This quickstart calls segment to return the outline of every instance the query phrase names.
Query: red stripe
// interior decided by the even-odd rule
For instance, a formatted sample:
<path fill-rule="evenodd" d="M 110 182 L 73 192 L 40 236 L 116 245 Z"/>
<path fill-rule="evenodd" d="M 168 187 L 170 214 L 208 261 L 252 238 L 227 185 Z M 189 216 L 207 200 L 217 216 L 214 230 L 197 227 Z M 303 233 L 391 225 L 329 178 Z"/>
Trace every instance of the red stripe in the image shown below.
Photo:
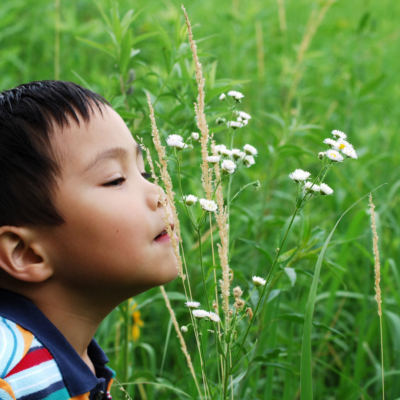
<path fill-rule="evenodd" d="M 6 378 L 21 371 L 31 368 L 38 365 L 42 363 L 54 359 L 46 348 L 42 348 L 27 354 L 7 375 Z"/>

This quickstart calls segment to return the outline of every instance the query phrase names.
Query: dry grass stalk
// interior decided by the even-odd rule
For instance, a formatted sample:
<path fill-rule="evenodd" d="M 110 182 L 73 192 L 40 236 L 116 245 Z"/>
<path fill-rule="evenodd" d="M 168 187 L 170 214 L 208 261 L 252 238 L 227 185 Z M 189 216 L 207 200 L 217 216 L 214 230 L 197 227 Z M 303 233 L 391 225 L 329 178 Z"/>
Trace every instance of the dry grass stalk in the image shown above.
<path fill-rule="evenodd" d="M 278 4 L 279 16 L 279 21 L 280 29 L 281 33 L 285 33 L 287 29 L 286 15 L 285 8 L 284 0 L 277 0 Z"/>
<path fill-rule="evenodd" d="M 215 215 L 218 227 L 221 244 L 218 244 L 218 252 L 221 264 L 222 274 L 222 281 L 221 279 L 220 284 L 222 295 L 222 306 L 226 319 L 229 320 L 229 306 L 230 284 L 230 271 L 228 259 L 229 241 L 227 219 L 226 209 L 224 205 L 222 186 L 220 183 L 216 190 L 216 200 L 218 207 L 218 213 Z M 214 164 L 214 170 L 217 183 L 221 177 L 219 164 Z"/>
<path fill-rule="evenodd" d="M 297 55 L 296 62 L 294 68 L 294 76 L 285 104 L 285 109 L 288 109 L 297 90 L 297 88 L 303 76 L 304 72 L 302 65 L 307 51 L 320 25 L 324 19 L 329 9 L 337 0 L 327 0 L 319 10 L 313 10 L 310 15 Z"/>
<path fill-rule="evenodd" d="M 375 206 L 372 201 L 372 194 L 369 194 L 369 201 L 371 216 L 371 225 L 373 236 L 373 248 L 374 258 L 375 280 L 375 293 L 376 291 L 375 299 L 377 303 L 378 307 L 378 313 L 380 320 L 381 351 L 382 377 L 382 397 L 384 400 L 384 369 L 383 346 L 382 318 L 382 301 L 380 283 L 380 262 L 379 258 L 378 237 L 376 227 L 376 223 Z"/>
<path fill-rule="evenodd" d="M 155 147 L 158 154 L 159 161 L 161 165 L 160 169 L 161 173 L 161 178 L 164 184 L 166 192 L 167 197 L 172 210 L 175 230 L 180 242 L 182 242 L 181 236 L 180 225 L 175 205 L 174 194 L 173 187 L 171 178 L 168 172 L 167 163 L 167 159 L 164 146 L 162 146 L 159 132 L 156 124 L 153 105 L 152 106 L 149 94 L 147 94 L 148 106 L 149 106 L 152 131 L 153 142 Z"/>
<path fill-rule="evenodd" d="M 204 93 L 205 80 L 203 76 L 202 67 L 197 54 L 197 47 L 193 38 L 193 36 L 190 21 L 183 5 L 182 6 L 182 10 L 183 10 L 188 30 L 188 38 L 193 56 L 195 67 L 195 74 L 198 87 L 198 92 L 197 103 L 194 103 L 195 114 L 197 121 L 197 125 L 201 133 L 200 143 L 201 141 L 202 167 L 202 182 L 205 193 L 208 200 L 211 200 L 212 196 L 212 175 L 210 171 L 207 159 L 208 153 L 207 148 L 207 144 L 209 137 L 209 131 L 204 110 L 205 106 L 205 91 Z"/>
<path fill-rule="evenodd" d="M 202 398 L 201 390 L 198 384 L 196 376 L 190 356 L 188 352 L 186 344 L 182 334 L 174 312 L 172 308 L 168 297 L 163 286 L 160 286 L 160 289 L 164 298 L 167 307 L 170 313 L 173 324 L 181 345 L 182 352 L 183 352 L 186 358 L 187 362 L 189 368 L 196 385 L 200 398 Z"/>

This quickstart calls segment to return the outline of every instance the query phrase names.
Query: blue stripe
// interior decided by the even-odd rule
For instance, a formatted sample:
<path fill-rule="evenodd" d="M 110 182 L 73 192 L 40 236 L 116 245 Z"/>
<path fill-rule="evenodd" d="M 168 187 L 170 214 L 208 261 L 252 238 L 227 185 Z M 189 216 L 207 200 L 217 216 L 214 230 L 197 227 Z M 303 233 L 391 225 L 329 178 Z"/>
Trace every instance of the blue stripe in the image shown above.
<path fill-rule="evenodd" d="M 30 348 L 28 352 L 26 353 L 28 354 L 40 349 L 42 349 L 45 347 L 43 346 L 36 346 L 38 347 L 34 347 Z"/>
<path fill-rule="evenodd" d="M 9 359 L 5 368 L 2 373 L 2 375 L 3 377 L 10 366 L 15 356 L 17 348 L 17 338 L 12 328 L 8 324 L 6 319 L 2 317 L 2 321 L 11 332 L 14 339 L 14 346 L 10 359 Z"/>
<path fill-rule="evenodd" d="M 36 392 L 28 394 L 22 397 L 18 398 L 18 400 L 40 400 L 44 399 L 52 394 L 57 391 L 66 387 L 63 381 L 62 380 L 52 384 L 46 388 Z"/>

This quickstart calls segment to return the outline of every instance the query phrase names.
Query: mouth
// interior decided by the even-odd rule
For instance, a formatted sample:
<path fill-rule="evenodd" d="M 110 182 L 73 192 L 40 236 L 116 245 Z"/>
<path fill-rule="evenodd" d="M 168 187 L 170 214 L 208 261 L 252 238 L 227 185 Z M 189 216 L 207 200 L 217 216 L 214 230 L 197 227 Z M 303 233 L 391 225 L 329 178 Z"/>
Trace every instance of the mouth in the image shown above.
<path fill-rule="evenodd" d="M 169 239 L 168 233 L 166 229 L 165 229 L 157 235 L 154 240 L 156 241 L 160 239 Z M 174 225 L 172 224 L 170 224 L 171 229 L 173 232 L 174 228 Z"/>

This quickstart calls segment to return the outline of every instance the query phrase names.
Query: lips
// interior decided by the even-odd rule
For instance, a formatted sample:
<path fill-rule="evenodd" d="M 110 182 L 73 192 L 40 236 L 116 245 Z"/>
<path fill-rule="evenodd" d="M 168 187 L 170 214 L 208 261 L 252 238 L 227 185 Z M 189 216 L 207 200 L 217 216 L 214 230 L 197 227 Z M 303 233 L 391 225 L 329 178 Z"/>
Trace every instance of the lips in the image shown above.
<path fill-rule="evenodd" d="M 166 229 L 165 229 L 159 233 L 155 238 L 154 240 L 156 240 L 160 238 L 165 235 L 168 235 L 168 233 Z M 174 224 L 170 224 L 171 229 L 173 232 L 174 228 Z"/>

